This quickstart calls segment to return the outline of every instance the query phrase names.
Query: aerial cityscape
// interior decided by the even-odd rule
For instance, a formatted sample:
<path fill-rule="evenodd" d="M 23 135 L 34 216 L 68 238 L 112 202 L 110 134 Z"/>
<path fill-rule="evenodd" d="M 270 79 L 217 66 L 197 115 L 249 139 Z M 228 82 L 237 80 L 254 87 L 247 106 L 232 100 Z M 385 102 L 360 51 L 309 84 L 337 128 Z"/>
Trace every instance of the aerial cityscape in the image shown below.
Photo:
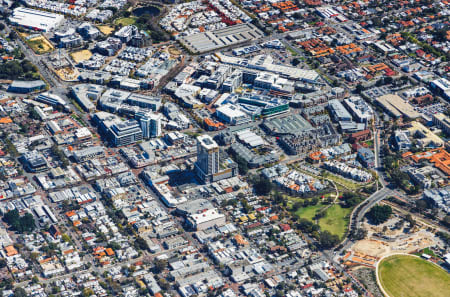
<path fill-rule="evenodd" d="M 45 296 L 264 297 L 450 297 L 450 0 L 367 0 L 361 1 L 295 0 L 0 0 L 0 297 Z"/>

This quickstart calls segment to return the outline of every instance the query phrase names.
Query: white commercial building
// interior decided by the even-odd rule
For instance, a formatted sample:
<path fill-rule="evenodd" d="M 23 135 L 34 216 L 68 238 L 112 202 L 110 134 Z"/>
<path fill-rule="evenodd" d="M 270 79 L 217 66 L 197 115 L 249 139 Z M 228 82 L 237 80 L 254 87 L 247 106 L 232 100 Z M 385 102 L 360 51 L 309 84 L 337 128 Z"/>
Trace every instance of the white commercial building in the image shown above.
<path fill-rule="evenodd" d="M 190 215 L 187 219 L 188 223 L 192 226 L 193 229 L 200 230 L 204 230 L 213 227 L 217 226 L 219 227 L 225 225 L 226 222 L 225 215 L 219 213 L 217 209 L 213 208 L 202 212 Z"/>
<path fill-rule="evenodd" d="M 226 104 L 221 106 L 216 109 L 216 114 L 219 120 L 229 124 L 236 125 L 243 124 L 251 121 L 251 119 L 244 112 L 240 110 L 239 106 L 231 104 Z"/>
<path fill-rule="evenodd" d="M 29 28 L 46 32 L 48 32 L 52 30 L 62 23 L 64 19 L 64 16 L 59 14 L 38 10 L 22 7 L 17 7 L 13 12 L 9 18 L 10 22 L 16 25 L 23 26 Z"/>
<path fill-rule="evenodd" d="M 348 108 L 348 109 L 355 119 L 360 123 L 362 123 L 369 124 L 373 117 L 373 111 L 370 105 L 360 97 L 358 97 L 354 96 L 347 99 L 344 99 L 344 103 Z"/>

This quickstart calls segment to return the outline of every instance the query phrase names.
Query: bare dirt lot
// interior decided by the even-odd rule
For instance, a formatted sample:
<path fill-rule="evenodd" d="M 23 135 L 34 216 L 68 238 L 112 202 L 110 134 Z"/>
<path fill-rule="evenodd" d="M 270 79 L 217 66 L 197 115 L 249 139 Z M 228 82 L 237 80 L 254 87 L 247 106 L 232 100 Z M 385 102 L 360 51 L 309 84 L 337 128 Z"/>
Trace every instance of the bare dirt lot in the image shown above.
<path fill-rule="evenodd" d="M 76 80 L 79 75 L 79 71 L 71 67 L 64 67 L 66 68 L 61 68 L 57 70 L 55 70 L 55 72 L 62 80 L 67 81 L 71 81 Z"/>
<path fill-rule="evenodd" d="M 97 26 L 97 27 L 100 31 L 102 33 L 105 35 L 110 35 L 114 30 L 114 28 L 106 25 L 101 25 L 103 26 Z"/>
<path fill-rule="evenodd" d="M 75 52 L 74 52 L 70 54 L 70 55 L 74 61 L 74 62 L 78 63 L 82 61 L 88 60 L 92 55 L 92 52 L 88 50 L 83 50 Z"/>
<path fill-rule="evenodd" d="M 427 231 L 425 227 L 418 225 L 412 228 L 405 225 L 399 225 L 401 218 L 394 218 L 381 225 L 376 226 L 366 223 L 365 222 L 364 227 L 368 232 L 368 238 L 357 242 L 352 248 L 352 251 L 379 258 L 394 253 L 410 253 L 430 246 L 435 244 L 434 235 L 432 232 Z"/>

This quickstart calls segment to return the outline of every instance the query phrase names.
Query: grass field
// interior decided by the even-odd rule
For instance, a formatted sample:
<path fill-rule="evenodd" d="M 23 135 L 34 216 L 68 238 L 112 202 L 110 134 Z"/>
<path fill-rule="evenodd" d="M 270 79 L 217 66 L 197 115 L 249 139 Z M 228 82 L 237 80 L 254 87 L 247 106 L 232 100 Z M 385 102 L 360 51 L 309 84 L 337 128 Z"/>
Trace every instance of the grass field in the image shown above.
<path fill-rule="evenodd" d="M 109 35 L 114 31 L 114 28 L 106 25 L 101 25 L 103 26 L 97 26 L 97 27 L 100 31 L 103 34 L 108 36 Z"/>
<path fill-rule="evenodd" d="M 88 50 L 83 50 L 75 52 L 74 52 L 70 54 L 70 55 L 74 61 L 74 62 L 78 63 L 82 61 L 88 60 L 92 55 L 92 52 Z"/>
<path fill-rule="evenodd" d="M 45 38 L 45 37 L 41 36 L 40 37 L 36 37 L 28 40 L 26 40 L 26 42 L 35 53 L 40 55 L 41 54 L 52 52 L 54 49 L 53 45 Z"/>
<path fill-rule="evenodd" d="M 450 276 L 446 271 L 427 261 L 417 257 L 405 255 L 396 255 L 383 259 L 378 265 L 378 273 L 381 285 L 386 292 L 391 297 L 442 297 L 449 296 L 450 288 Z"/>
<path fill-rule="evenodd" d="M 119 24 L 123 26 L 126 26 L 135 24 L 136 20 L 134 17 L 123 17 L 125 18 L 120 18 L 114 21 L 116 22 L 113 23 L 118 24 Z"/>
<path fill-rule="evenodd" d="M 342 239 L 348 228 L 348 220 L 347 216 L 351 213 L 351 208 L 343 208 L 338 204 L 334 204 L 326 210 L 326 215 L 318 221 L 321 228 L 321 230 L 326 230 L 333 234 L 338 235 Z"/>
<path fill-rule="evenodd" d="M 325 216 L 319 219 L 318 223 L 321 229 L 322 230 L 326 230 L 333 234 L 337 235 L 342 239 L 348 228 L 348 216 L 352 210 L 351 208 L 344 208 L 337 204 L 332 204 L 326 211 Z M 303 207 L 299 209 L 295 212 L 296 217 L 307 219 L 314 222 L 314 218 L 317 213 L 327 205 L 320 203 L 316 204 L 318 205 Z M 296 201 L 289 199 L 288 206 L 292 206 Z"/>
<path fill-rule="evenodd" d="M 323 206 L 323 204 L 319 203 L 317 205 L 309 206 L 298 209 L 295 213 L 299 218 L 304 218 L 313 221 L 313 219 L 319 209 L 320 210 Z"/>

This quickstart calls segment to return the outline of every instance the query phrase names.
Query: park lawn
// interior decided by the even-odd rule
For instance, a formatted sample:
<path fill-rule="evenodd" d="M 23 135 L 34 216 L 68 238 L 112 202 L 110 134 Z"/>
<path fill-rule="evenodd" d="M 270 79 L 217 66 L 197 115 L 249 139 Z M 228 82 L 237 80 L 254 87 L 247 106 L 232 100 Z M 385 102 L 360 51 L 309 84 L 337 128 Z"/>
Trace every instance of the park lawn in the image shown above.
<path fill-rule="evenodd" d="M 299 218 L 304 218 L 309 220 L 312 221 L 318 210 L 320 210 L 324 205 L 320 203 L 316 204 L 318 205 L 312 205 L 298 209 L 295 213 Z"/>
<path fill-rule="evenodd" d="M 323 177 L 327 178 L 335 182 L 339 185 L 339 184 L 343 186 L 349 190 L 353 190 L 354 191 L 363 186 L 362 184 L 361 186 L 349 180 L 330 173 L 325 171 L 323 174 Z"/>
<path fill-rule="evenodd" d="M 136 18 L 132 17 L 126 17 L 122 18 L 116 19 L 114 23 L 118 25 L 120 25 L 119 24 L 123 26 L 134 25 L 136 21 Z"/>
<path fill-rule="evenodd" d="M 346 208 L 340 207 L 342 206 L 338 204 L 334 204 L 326 210 L 326 214 L 324 218 L 319 219 L 319 225 L 322 231 L 326 230 L 335 235 L 337 235 L 342 239 L 345 234 L 347 230 L 349 221 L 348 216 L 352 210 L 351 208 Z"/>
<path fill-rule="evenodd" d="M 405 255 L 396 255 L 383 259 L 378 265 L 378 274 L 381 285 L 386 292 L 391 297 L 442 297 L 447 296 L 450 291 L 450 274 L 436 265 L 429 262 L 418 257 Z"/>

